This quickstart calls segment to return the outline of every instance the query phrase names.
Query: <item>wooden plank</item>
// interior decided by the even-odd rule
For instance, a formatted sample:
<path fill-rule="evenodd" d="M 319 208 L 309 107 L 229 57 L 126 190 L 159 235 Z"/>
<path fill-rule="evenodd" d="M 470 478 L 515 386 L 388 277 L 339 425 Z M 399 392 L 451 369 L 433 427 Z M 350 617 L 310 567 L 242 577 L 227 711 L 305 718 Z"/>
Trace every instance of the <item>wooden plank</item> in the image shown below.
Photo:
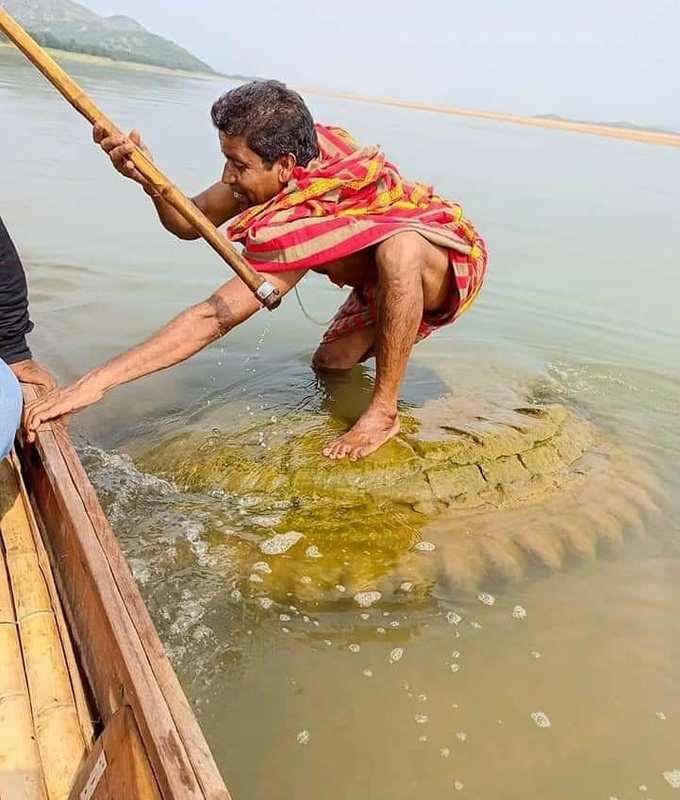
<path fill-rule="evenodd" d="M 77 776 L 68 800 L 121 800 L 125 798 L 133 798 L 137 800 L 161 800 L 161 793 L 150 766 L 131 708 L 127 705 L 122 707 L 113 715 Z"/>
<path fill-rule="evenodd" d="M 208 798 L 212 800 L 229 800 L 229 796 L 201 731 L 165 652 L 115 537 L 105 517 L 90 483 L 66 433 L 60 425 L 47 425 L 38 434 L 35 446 L 25 448 L 22 460 L 32 500 L 49 546 L 57 584 L 79 647 L 79 652 L 101 714 L 105 723 L 124 703 L 131 706 L 163 797 Z"/>

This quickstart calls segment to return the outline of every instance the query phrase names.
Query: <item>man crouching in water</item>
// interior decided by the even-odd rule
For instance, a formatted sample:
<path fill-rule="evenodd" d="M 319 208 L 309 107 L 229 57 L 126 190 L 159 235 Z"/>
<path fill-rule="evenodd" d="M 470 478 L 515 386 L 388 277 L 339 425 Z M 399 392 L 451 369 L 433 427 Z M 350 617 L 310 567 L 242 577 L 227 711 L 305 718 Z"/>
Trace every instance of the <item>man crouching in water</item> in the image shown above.
<path fill-rule="evenodd" d="M 313 367 L 320 371 L 344 371 L 371 357 L 376 359 L 376 381 L 370 404 L 352 428 L 322 449 L 327 457 L 356 459 L 369 455 L 400 431 L 397 409 L 399 390 L 414 343 L 457 318 L 477 298 L 486 270 L 486 247 L 457 204 L 439 198 L 429 186 L 405 181 L 377 147 L 360 148 L 345 130 L 316 124 L 301 97 L 278 81 L 253 81 L 225 93 L 211 108 L 225 162 L 222 178 L 192 200 L 217 227 L 231 219 L 226 235 L 244 245 L 243 257 L 285 295 L 310 269 L 326 275 L 334 284 L 354 289 L 336 314 L 313 357 Z M 57 389 L 29 406 L 24 419 L 30 436 L 44 422 L 93 404 L 114 387 L 181 362 L 245 321 L 262 306 L 239 278 L 233 278 L 206 300 L 184 311 L 144 343 L 92 370 L 69 386 Z M 142 185 L 154 205 L 163 226 L 181 239 L 198 239 L 195 229 L 149 185 L 129 158 L 136 145 L 146 150 L 136 130 L 128 136 L 110 136 L 97 126 L 93 135 L 119 172 Z"/>

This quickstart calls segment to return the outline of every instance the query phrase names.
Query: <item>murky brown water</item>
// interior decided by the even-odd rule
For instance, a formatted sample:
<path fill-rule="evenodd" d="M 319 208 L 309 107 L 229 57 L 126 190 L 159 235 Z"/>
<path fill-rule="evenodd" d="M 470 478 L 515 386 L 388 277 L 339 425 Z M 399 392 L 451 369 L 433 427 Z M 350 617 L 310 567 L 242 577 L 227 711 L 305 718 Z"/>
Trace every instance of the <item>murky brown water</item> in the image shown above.
<path fill-rule="evenodd" d="M 324 562 L 322 528 L 313 537 L 322 558 L 305 554 L 306 545 L 277 557 L 258 552 L 286 509 L 223 491 L 188 492 L 138 468 L 130 458 L 184 429 L 240 431 L 249 423 L 303 412 L 341 420 L 357 414 L 370 391 L 372 370 L 358 370 L 345 381 L 318 384 L 308 365 L 321 330 L 303 317 L 292 297 L 275 315 L 262 314 L 185 365 L 115 392 L 74 422 L 83 455 L 234 798 L 344 798 L 353 793 L 394 800 L 466 796 L 483 800 L 670 797 L 679 766 L 680 696 L 676 683 L 680 657 L 680 540 L 677 461 L 680 454 L 678 351 L 680 345 L 677 202 L 680 158 L 675 150 L 310 98 L 317 118 L 346 125 L 359 139 L 380 141 L 406 174 L 434 182 L 442 192 L 456 198 L 488 238 L 492 255 L 488 285 L 474 311 L 418 348 L 404 386 L 404 404 L 416 407 L 445 395 L 527 396 L 540 391 L 592 421 L 603 437 L 637 458 L 658 484 L 651 494 L 659 512 L 633 511 L 615 491 L 602 499 L 620 512 L 622 540 L 616 545 L 579 502 L 522 518 L 498 516 L 496 535 L 519 538 L 518 527 L 581 526 L 594 546 L 551 567 L 534 554 L 515 581 L 491 575 L 473 588 L 428 565 L 458 561 L 449 544 L 461 538 L 454 519 L 418 533 L 436 549 L 416 552 L 430 581 L 417 591 L 393 591 L 365 610 L 349 596 L 379 576 L 388 583 L 395 567 L 379 545 Z M 35 351 L 65 380 L 136 342 L 225 279 L 224 268 L 202 244 L 176 242 L 158 226 L 144 196 L 114 174 L 89 141 L 87 127 L 21 59 L 0 50 L 0 140 L 4 151 L 0 213 L 15 236 L 30 276 Z M 71 63 L 75 75 L 119 124 L 140 127 L 160 164 L 191 193 L 219 172 L 220 158 L 207 109 L 222 85 Z M 301 286 L 304 301 L 319 319 L 327 319 L 344 295 L 315 276 Z M 256 559 L 294 577 L 284 595 L 266 591 L 271 575 Z M 320 601 L 308 588 L 332 570 L 337 590 Z"/>

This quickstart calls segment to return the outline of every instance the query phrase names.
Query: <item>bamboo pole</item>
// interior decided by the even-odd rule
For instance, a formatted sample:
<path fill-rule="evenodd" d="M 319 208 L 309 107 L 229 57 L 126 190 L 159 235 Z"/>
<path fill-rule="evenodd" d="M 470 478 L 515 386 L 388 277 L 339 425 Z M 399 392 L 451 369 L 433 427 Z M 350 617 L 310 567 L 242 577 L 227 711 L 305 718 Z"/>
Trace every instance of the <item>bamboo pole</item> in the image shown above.
<path fill-rule="evenodd" d="M 0 463 L 0 493 L 2 504 L 1 536 L 13 599 L 36 739 L 42 764 L 48 800 L 67 800 L 77 770 L 86 752 L 86 747 L 54 611 L 39 561 L 17 477 L 7 459 Z"/>
<path fill-rule="evenodd" d="M 139 171 L 162 197 L 169 204 L 181 214 L 236 273 L 261 303 L 271 310 L 280 304 L 280 291 L 251 267 L 245 260 L 219 232 L 209 219 L 183 194 L 140 148 L 136 147 L 130 158 Z M 98 123 L 111 135 L 121 135 L 120 130 L 70 77 L 23 29 L 4 9 L 0 6 L 0 29 L 80 114 L 93 124 Z"/>

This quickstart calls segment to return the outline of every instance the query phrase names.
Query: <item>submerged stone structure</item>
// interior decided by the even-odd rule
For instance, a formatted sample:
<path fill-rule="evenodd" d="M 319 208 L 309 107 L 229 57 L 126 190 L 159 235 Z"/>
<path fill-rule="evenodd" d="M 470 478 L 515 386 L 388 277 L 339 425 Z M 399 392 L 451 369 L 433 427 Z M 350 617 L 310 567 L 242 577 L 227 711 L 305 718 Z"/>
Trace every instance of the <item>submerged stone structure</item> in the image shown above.
<path fill-rule="evenodd" d="M 587 419 L 561 404 L 495 402 L 485 398 L 447 396 L 402 414 L 402 432 L 372 456 L 358 462 L 330 461 L 321 455 L 322 446 L 342 429 L 329 415 L 292 413 L 281 418 L 249 419 L 237 432 L 186 430 L 149 449 L 137 460 L 144 470 L 158 474 L 193 492 L 217 492 L 240 500 L 252 521 L 252 563 L 244 565 L 244 580 L 252 593 L 269 598 L 294 597 L 319 603 L 371 592 L 384 596 L 427 594 L 439 580 L 471 588 L 493 579 L 516 580 L 533 568 L 559 569 L 569 558 L 593 556 L 599 548 L 617 545 L 627 531 L 640 530 L 644 513 L 655 509 L 647 468 L 603 437 Z M 277 550 L 279 541 L 290 543 Z"/>

